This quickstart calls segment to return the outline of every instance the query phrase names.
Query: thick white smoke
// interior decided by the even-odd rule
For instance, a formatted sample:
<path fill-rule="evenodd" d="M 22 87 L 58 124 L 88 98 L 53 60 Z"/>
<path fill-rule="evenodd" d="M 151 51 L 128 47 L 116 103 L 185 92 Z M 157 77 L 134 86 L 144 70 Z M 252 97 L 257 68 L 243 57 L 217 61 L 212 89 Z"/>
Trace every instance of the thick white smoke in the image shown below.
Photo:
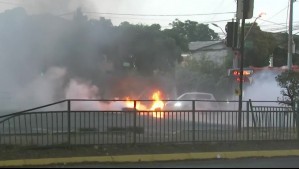
<path fill-rule="evenodd" d="M 97 87 L 89 82 L 85 82 L 81 80 L 79 80 L 71 79 L 67 89 L 66 90 L 66 99 L 99 99 L 97 96 L 99 91 Z"/>
<path fill-rule="evenodd" d="M 63 68 L 56 67 L 52 67 L 44 73 L 42 73 L 35 78 L 29 83 L 25 84 L 13 85 L 11 87 L 7 86 L 2 90 L 6 90 L 7 95 L 8 97 L 4 97 L 0 99 L 7 102 L 2 102 L 1 106 L 1 110 L 5 110 L 18 111 L 22 110 L 36 107 L 48 104 L 54 102 L 58 101 L 57 98 L 60 97 L 56 94 L 60 91 L 62 91 L 63 87 L 64 79 L 66 75 L 66 70 Z"/>
<path fill-rule="evenodd" d="M 98 87 L 92 84 L 91 82 L 78 79 L 71 79 L 67 82 L 67 72 L 65 68 L 56 67 L 52 67 L 43 74 L 42 73 L 38 76 L 30 83 L 27 84 L 20 87 L 11 88 L 11 90 L 6 92 L 11 98 L 2 98 L 1 111 L 0 115 L 3 114 L 11 113 L 15 111 L 20 111 L 49 104 L 66 99 L 84 99 L 88 100 L 92 99 L 96 100 L 100 100 Z M 94 101 L 71 101 L 71 110 L 120 110 L 125 107 L 125 103 L 121 101 L 104 102 Z M 62 105 L 51 106 L 46 109 L 53 110 L 58 109 L 62 110 L 66 110 L 66 104 L 60 104 Z M 68 85 L 64 85 L 65 82 Z M 6 102 L 2 101 L 6 99 Z"/>
<path fill-rule="evenodd" d="M 281 97 L 280 90 L 281 92 L 281 88 L 276 81 L 275 78 L 275 77 L 279 74 L 271 71 L 260 71 L 262 72 L 258 72 L 253 75 L 253 80 L 252 84 L 246 87 L 244 93 L 244 100 L 248 100 L 250 99 L 253 101 L 277 101 L 278 98 Z"/>
<path fill-rule="evenodd" d="M 77 99 L 94 100 L 98 100 L 102 99 L 97 95 L 99 95 L 99 91 L 98 87 L 92 84 L 93 83 L 77 79 L 71 79 L 65 91 L 66 97 L 66 99 Z M 111 102 L 107 103 L 108 102 L 90 101 L 72 101 L 71 104 L 71 109 L 74 110 L 121 110 L 125 105 L 125 103 L 120 101 Z"/>

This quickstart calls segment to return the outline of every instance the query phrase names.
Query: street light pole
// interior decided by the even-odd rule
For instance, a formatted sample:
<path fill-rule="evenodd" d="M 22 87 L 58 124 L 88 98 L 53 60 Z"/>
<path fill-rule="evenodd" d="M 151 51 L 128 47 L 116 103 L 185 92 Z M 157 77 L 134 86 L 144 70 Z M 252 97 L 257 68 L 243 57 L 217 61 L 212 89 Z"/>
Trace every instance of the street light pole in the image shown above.
<path fill-rule="evenodd" d="M 249 34 L 251 30 L 254 25 L 255 22 L 256 24 L 257 19 L 261 18 L 263 14 L 266 14 L 264 13 L 260 13 L 258 17 L 256 17 L 256 18 L 252 24 L 250 28 L 246 34 L 245 38 L 243 39 L 246 40 L 246 39 Z"/>
<path fill-rule="evenodd" d="M 220 28 L 224 35 L 226 36 L 226 34 L 221 27 L 214 23 L 210 23 L 214 26 Z"/>

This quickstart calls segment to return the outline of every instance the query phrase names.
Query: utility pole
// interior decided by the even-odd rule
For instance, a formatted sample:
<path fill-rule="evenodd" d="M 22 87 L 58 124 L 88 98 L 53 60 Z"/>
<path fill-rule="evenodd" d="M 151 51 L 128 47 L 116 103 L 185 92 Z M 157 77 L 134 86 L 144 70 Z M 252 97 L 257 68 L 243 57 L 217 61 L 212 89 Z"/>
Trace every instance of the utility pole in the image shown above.
<path fill-rule="evenodd" d="M 292 30 L 293 24 L 293 1 L 295 0 L 290 0 L 290 8 L 289 12 L 290 10 L 289 17 L 289 29 L 288 44 L 288 63 L 287 61 L 288 70 L 291 70 L 292 68 L 292 61 L 293 43 L 292 45 L 293 41 L 293 37 L 292 32 L 293 28 Z"/>
<path fill-rule="evenodd" d="M 244 31 L 245 25 L 245 15 L 246 7 L 247 6 L 243 5 L 243 13 L 242 20 L 241 31 L 240 48 L 241 57 L 240 60 L 240 81 L 239 88 L 240 92 L 239 97 L 239 104 L 238 109 L 239 107 L 238 114 L 238 131 L 241 131 L 241 123 L 242 111 L 242 107 L 243 101 L 242 103 L 243 91 L 243 76 L 244 56 L 244 35 L 245 29 Z"/>
<path fill-rule="evenodd" d="M 252 18 L 253 14 L 254 0 L 238 0 L 237 3 L 237 17 L 238 19 L 242 19 L 241 32 L 240 41 L 240 74 L 239 79 L 240 77 L 239 89 L 240 93 L 239 94 L 239 99 L 238 118 L 238 130 L 240 133 L 241 129 L 242 111 L 242 107 L 243 101 L 242 103 L 243 91 L 243 76 L 244 58 L 244 41 L 245 37 L 244 32 L 245 23 L 245 19 L 249 19 Z"/>

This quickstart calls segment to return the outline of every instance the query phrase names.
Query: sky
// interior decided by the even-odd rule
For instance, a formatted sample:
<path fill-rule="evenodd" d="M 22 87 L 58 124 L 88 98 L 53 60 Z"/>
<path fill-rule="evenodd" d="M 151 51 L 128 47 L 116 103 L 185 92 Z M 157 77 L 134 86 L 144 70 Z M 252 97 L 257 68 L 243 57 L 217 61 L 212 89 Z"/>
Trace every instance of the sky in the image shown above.
<path fill-rule="evenodd" d="M 221 34 L 222 30 L 225 30 L 225 24 L 235 18 L 236 6 L 236 0 L 0 0 L 0 12 L 4 12 L 5 10 L 17 7 L 24 7 L 29 14 L 34 14 L 49 13 L 63 17 L 70 17 L 73 11 L 74 11 L 79 7 L 81 7 L 83 12 L 90 18 L 96 18 L 103 17 L 111 19 L 115 26 L 124 21 L 127 21 L 134 24 L 149 24 L 157 23 L 161 25 L 162 29 L 171 28 L 169 24 L 177 18 L 182 21 L 189 20 L 195 21 L 199 23 L 209 24 L 210 28 Z M 262 30 L 272 32 L 287 31 L 288 27 L 287 28 L 289 9 L 288 11 L 289 0 L 254 0 L 254 13 L 252 19 L 246 19 L 246 22 L 253 22 L 259 14 L 264 13 L 261 18 L 257 18 L 256 22 L 260 25 Z M 294 2 L 293 20 L 294 28 L 293 34 L 296 34 L 299 30 L 299 1 Z M 217 24 L 220 27 L 214 27 L 211 23 Z"/>

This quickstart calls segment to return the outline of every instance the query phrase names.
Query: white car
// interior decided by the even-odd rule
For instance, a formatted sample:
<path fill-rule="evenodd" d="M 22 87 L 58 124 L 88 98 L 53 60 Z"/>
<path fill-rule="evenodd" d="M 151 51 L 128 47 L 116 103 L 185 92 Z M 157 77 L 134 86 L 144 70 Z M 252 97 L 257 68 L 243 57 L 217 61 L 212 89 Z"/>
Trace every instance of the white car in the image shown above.
<path fill-rule="evenodd" d="M 192 102 L 194 99 L 195 103 L 195 110 L 217 110 L 218 108 L 219 107 L 213 94 L 209 93 L 195 92 L 189 92 L 183 94 L 176 99 L 178 101 L 168 101 L 165 105 L 165 110 L 192 110 Z"/>

